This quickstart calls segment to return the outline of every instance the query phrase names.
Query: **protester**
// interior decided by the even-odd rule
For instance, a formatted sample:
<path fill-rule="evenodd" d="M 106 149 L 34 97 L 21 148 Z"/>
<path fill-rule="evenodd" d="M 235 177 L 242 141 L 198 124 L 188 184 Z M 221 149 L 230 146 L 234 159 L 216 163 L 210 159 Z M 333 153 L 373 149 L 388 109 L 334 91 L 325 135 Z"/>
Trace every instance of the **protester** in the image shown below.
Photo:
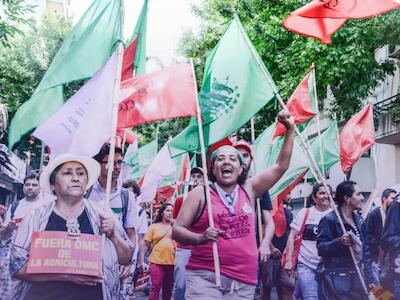
<path fill-rule="evenodd" d="M 282 267 L 281 262 L 282 256 L 288 240 L 290 232 L 290 225 L 293 219 L 293 216 L 290 210 L 283 206 L 285 221 L 286 219 L 286 229 L 282 236 L 278 237 L 275 233 L 271 243 L 271 258 L 263 265 L 262 272 L 262 287 L 261 300 L 271 300 L 271 292 L 274 287 L 276 288 L 278 297 L 279 300 L 291 300 L 293 295 L 294 285 L 294 278 L 290 276 Z M 285 197 L 284 201 L 288 201 L 290 198 L 290 194 Z"/>
<path fill-rule="evenodd" d="M 174 270 L 175 248 L 174 242 L 171 238 L 172 220 L 172 211 L 173 207 L 171 203 L 167 203 L 162 205 L 156 218 L 146 234 L 146 245 L 150 252 L 150 274 L 152 285 L 149 297 L 149 300 L 158 300 L 160 292 L 162 288 L 162 300 L 170 300 L 172 296 L 173 282 L 174 281 L 173 274 Z"/>
<path fill-rule="evenodd" d="M 260 203 L 262 214 L 262 221 L 264 225 L 264 237 L 258 237 L 259 252 L 260 252 L 260 259 L 262 263 L 267 261 L 267 260 L 271 254 L 271 241 L 274 235 L 275 227 L 272 217 L 271 211 L 272 209 L 272 205 L 270 197 L 268 191 L 266 191 L 261 198 L 260 196 Z M 251 176 L 251 166 L 253 159 L 251 145 L 244 140 L 240 140 L 232 145 L 239 150 L 243 157 L 245 166 L 246 166 L 245 172 L 247 172 L 249 179 Z M 257 237 L 258 235 L 258 230 L 257 232 Z"/>
<path fill-rule="evenodd" d="M 122 149 L 115 146 L 114 166 L 112 174 L 110 198 L 109 205 L 112 210 L 120 221 L 128 236 L 132 245 L 136 246 L 136 241 L 137 237 L 136 232 L 140 222 L 134 194 L 127 189 L 123 188 L 117 184 L 123 162 L 122 157 Z M 104 144 L 98 153 L 93 158 L 100 164 L 101 168 L 100 174 L 98 180 L 88 192 L 86 196 L 90 200 L 101 204 L 105 200 L 106 194 L 106 187 L 109 163 L 110 144 Z M 132 266 L 120 266 L 120 278 L 124 281 L 121 290 L 121 296 L 128 298 L 129 281 L 128 277 L 133 276 Z M 134 257 L 132 257 L 133 262 Z"/>
<path fill-rule="evenodd" d="M 356 272 L 353 260 L 350 253 L 349 247 L 353 248 L 358 264 L 361 260 L 362 256 L 362 246 L 361 217 L 356 211 L 362 207 L 362 201 L 364 198 L 358 185 L 353 181 L 344 181 L 337 186 L 336 191 L 335 200 L 338 206 L 338 210 L 347 232 L 342 232 L 336 213 L 334 211 L 329 213 L 321 219 L 318 227 L 317 244 L 318 253 L 321 257 L 322 269 L 322 273 L 319 278 L 319 299 L 341 299 L 346 300 L 365 299 L 366 296 L 359 278 Z"/>
<path fill-rule="evenodd" d="M 391 204 L 387 212 L 386 221 L 383 231 L 382 240 L 381 239 L 382 246 L 385 251 L 385 260 L 382 269 L 382 273 L 385 273 L 385 277 L 381 275 L 381 280 L 384 287 L 388 288 L 394 292 L 395 300 L 400 300 L 400 216 L 400 193 L 396 195 L 396 200 Z"/>
<path fill-rule="evenodd" d="M 10 247 L 16 232 L 18 226 L 29 212 L 31 210 L 42 205 L 44 205 L 45 201 L 40 192 L 39 179 L 36 173 L 29 173 L 24 179 L 23 184 L 24 182 L 23 188 L 24 198 L 11 204 L 5 215 L 4 222 L 0 229 L 0 239 L 1 243 L 0 248 L 0 266 L 2 271 L 0 281 L 1 296 L 0 299 L 8 299 L 10 296 L 12 283 L 10 273 L 8 272 L 9 268 L 10 254 Z"/>
<path fill-rule="evenodd" d="M 174 267 L 174 300 L 185 300 L 186 280 L 186 266 L 188 261 L 191 254 L 191 246 L 183 244 L 178 242 L 176 245 L 176 249 Z M 195 187 L 199 185 L 203 185 L 204 176 L 202 168 L 198 167 L 191 168 L 190 175 L 189 190 L 191 190 Z M 178 215 L 180 209 L 183 202 L 183 196 L 181 196 L 176 199 L 173 210 L 173 218 L 176 219 Z"/>
<path fill-rule="evenodd" d="M 139 218 L 139 224 L 137 230 L 137 238 L 136 243 L 137 247 L 135 248 L 134 257 L 133 256 L 134 262 L 131 269 L 131 274 L 130 279 L 127 283 L 128 295 L 133 295 L 133 286 L 139 273 L 147 270 L 149 268 L 145 262 L 145 236 L 148 230 L 148 221 L 147 214 L 144 208 L 139 205 L 137 205 L 138 214 Z M 123 188 L 125 188 L 132 192 L 135 196 L 135 199 L 138 199 L 138 197 L 141 193 L 141 189 L 137 182 L 133 180 L 129 180 L 123 184 Z"/>
<path fill-rule="evenodd" d="M 20 224 L 27 213 L 32 209 L 39 206 L 44 204 L 45 200 L 40 196 L 41 192 L 39 184 L 39 179 L 37 173 L 29 173 L 24 179 L 24 183 L 23 188 L 24 198 L 20 200 L 13 203 L 7 211 L 5 216 L 4 225 L 7 226 L 6 230 L 11 227 L 15 228 Z"/>
<path fill-rule="evenodd" d="M 178 241 L 193 246 L 187 269 L 186 299 L 253 299 L 257 280 L 258 255 L 255 230 L 256 226 L 255 207 L 254 199 L 261 197 L 264 192 L 277 182 L 289 166 L 293 143 L 294 131 L 293 121 L 287 113 L 280 112 L 277 119 L 287 128 L 285 139 L 278 160 L 272 167 L 249 179 L 246 179 L 245 165 L 241 154 L 236 148 L 229 146 L 220 147 L 212 154 L 211 161 L 210 178 L 213 183 L 210 187 L 211 191 L 211 202 L 215 227 L 210 227 L 206 205 L 204 187 L 197 187 L 190 192 L 187 199 L 183 204 L 173 229 L 173 238 Z M 216 287 L 214 269 L 212 243 L 218 241 L 218 245 L 222 288 Z"/>
<path fill-rule="evenodd" d="M 287 245 L 287 254 L 284 268 L 289 272 L 296 270 L 297 277 L 296 290 L 300 293 L 303 300 L 311 300 L 318 299 L 318 285 L 316 278 L 317 267 L 320 260 L 317 249 L 316 242 L 320 220 L 331 211 L 329 207 L 330 203 L 328 195 L 322 183 L 318 183 L 314 185 L 311 195 L 309 197 L 309 203 L 312 204 L 311 207 L 301 209 L 294 220 L 290 225 L 291 229 Z M 332 192 L 329 185 L 330 193 Z"/>
<path fill-rule="evenodd" d="M 363 245 L 363 249 L 365 276 L 367 282 L 370 287 L 375 286 L 380 284 L 379 276 L 383 260 L 384 251 L 381 244 L 381 239 L 383 232 L 383 227 L 385 222 L 387 210 L 396 197 L 397 192 L 392 189 L 385 189 L 382 194 L 381 199 L 381 206 L 376 208 L 370 212 L 368 216 L 363 223 L 362 228 L 365 238 Z"/>
<path fill-rule="evenodd" d="M 129 264 L 133 249 L 124 231 L 109 209 L 105 209 L 90 202 L 83 198 L 85 192 L 97 179 L 101 168 L 96 161 L 90 158 L 75 155 L 63 154 L 51 161 L 43 171 L 40 180 L 41 188 L 48 193 L 52 193 L 56 196 L 56 200 L 30 211 L 19 228 L 12 246 L 10 267 L 11 273 L 15 278 L 20 280 L 13 292 L 12 299 L 37 300 L 50 299 L 118 299 L 119 293 L 119 279 L 113 274 L 118 274 L 118 264 L 123 265 Z M 103 279 L 89 276 L 66 274 L 27 274 L 27 262 L 31 243 L 32 233 L 37 231 L 67 231 L 70 238 L 74 238 L 81 233 L 99 235 L 103 233 L 106 235 L 102 257 Z"/>

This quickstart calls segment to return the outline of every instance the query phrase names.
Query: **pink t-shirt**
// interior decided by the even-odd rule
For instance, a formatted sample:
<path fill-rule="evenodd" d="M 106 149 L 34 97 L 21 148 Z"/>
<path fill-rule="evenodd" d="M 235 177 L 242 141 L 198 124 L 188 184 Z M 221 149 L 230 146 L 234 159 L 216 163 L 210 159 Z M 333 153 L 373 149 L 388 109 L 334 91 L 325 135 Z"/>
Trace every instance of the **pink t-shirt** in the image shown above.
<path fill-rule="evenodd" d="M 257 284 L 258 251 L 256 242 L 255 223 L 255 212 L 251 201 L 241 186 L 239 189 L 239 195 L 234 208 L 235 214 L 231 215 L 214 189 L 211 189 L 211 198 L 215 227 L 224 231 L 224 234 L 219 236 L 218 241 L 218 249 L 221 271 L 222 274 L 232 279 L 249 284 Z M 207 244 L 200 245 L 192 247 L 192 253 L 186 268 L 193 270 L 205 270 L 214 271 L 212 243 L 208 242 Z M 190 230 L 197 233 L 202 233 L 209 227 L 208 214 L 207 208 L 205 208 L 198 221 L 191 226 Z"/>

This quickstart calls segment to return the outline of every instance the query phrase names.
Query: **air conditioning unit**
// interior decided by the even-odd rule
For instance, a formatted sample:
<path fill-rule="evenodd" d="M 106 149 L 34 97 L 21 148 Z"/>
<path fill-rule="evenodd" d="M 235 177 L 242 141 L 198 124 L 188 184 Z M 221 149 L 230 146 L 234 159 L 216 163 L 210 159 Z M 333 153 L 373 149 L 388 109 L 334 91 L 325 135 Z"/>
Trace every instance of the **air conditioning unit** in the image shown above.
<path fill-rule="evenodd" d="M 389 53 L 388 57 L 398 59 L 400 59 L 400 45 L 396 45 L 394 46 L 389 46 Z"/>

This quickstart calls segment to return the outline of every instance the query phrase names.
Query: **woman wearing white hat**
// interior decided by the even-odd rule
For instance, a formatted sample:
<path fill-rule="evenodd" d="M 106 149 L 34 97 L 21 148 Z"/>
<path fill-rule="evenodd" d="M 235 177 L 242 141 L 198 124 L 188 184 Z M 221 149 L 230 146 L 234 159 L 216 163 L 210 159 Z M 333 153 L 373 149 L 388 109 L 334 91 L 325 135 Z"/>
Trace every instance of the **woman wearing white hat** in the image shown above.
<path fill-rule="evenodd" d="M 51 161 L 43 171 L 40 180 L 41 187 L 44 191 L 55 195 L 57 199 L 34 210 L 26 216 L 18 231 L 12 250 L 10 269 L 12 275 L 20 281 L 14 290 L 12 299 L 36 299 L 119 299 L 119 289 L 118 264 L 129 265 L 132 254 L 132 250 L 125 232 L 114 219 L 112 212 L 104 213 L 103 207 L 97 207 L 83 198 L 85 191 L 97 180 L 100 170 L 99 164 L 91 158 L 74 155 L 64 154 Z M 107 237 L 104 244 L 102 261 L 103 279 L 89 276 L 64 274 L 27 274 L 27 265 L 32 233 L 39 231 L 67 231 L 69 238 L 74 239 L 82 233 L 98 235 L 105 233 Z"/>

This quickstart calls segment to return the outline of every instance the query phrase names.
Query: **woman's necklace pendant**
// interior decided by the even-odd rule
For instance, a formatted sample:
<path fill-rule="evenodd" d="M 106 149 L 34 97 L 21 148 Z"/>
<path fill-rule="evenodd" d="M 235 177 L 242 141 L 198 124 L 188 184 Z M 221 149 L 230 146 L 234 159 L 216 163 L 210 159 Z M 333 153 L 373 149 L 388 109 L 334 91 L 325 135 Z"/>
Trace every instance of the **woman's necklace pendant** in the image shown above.
<path fill-rule="evenodd" d="M 77 218 L 75 217 L 68 217 L 66 220 L 67 233 L 67 237 L 72 240 L 80 239 L 79 238 L 81 233 L 80 230 L 80 226 Z"/>

